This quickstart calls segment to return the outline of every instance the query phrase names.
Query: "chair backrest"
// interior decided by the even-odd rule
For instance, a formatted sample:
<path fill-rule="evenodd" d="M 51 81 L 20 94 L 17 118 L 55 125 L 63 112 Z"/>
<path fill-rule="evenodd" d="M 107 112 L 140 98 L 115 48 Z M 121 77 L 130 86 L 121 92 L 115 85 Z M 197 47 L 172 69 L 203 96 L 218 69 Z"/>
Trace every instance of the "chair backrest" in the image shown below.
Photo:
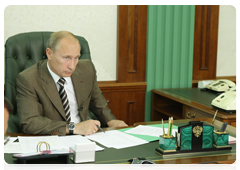
<path fill-rule="evenodd" d="M 25 33 L 21 33 L 8 38 L 5 44 L 5 95 L 10 101 L 14 107 L 14 112 L 9 115 L 8 128 L 8 132 L 13 133 L 23 133 L 19 125 L 17 110 L 16 97 L 17 94 L 16 89 L 16 78 L 19 73 L 25 69 L 42 60 L 47 59 L 46 52 L 46 45 L 51 33 L 54 32 L 29 32 Z M 80 36 L 76 36 L 78 39 L 81 46 L 81 55 L 80 59 L 90 59 L 91 61 L 90 51 L 88 43 L 85 38 Z"/>

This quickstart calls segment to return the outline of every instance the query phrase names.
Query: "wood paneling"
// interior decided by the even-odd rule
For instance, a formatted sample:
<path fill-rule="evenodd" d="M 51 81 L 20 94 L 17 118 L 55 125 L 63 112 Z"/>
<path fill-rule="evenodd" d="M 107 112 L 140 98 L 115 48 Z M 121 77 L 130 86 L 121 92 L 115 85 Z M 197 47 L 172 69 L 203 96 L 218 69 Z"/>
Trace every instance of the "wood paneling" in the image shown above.
<path fill-rule="evenodd" d="M 111 81 L 107 82 L 98 82 L 98 85 L 102 92 L 108 92 L 125 91 L 142 91 L 146 90 L 147 83 L 146 82 L 142 82 L 126 83 L 118 83 L 115 81 Z"/>
<path fill-rule="evenodd" d="M 133 125 L 135 122 L 144 121 L 145 97 L 145 90 L 143 91 L 125 91 L 107 92 L 103 92 L 104 97 L 109 101 L 109 105 L 108 106 L 117 119 L 123 120 L 129 125 Z"/>
<path fill-rule="evenodd" d="M 118 83 L 114 81 L 109 81 L 111 82 L 98 82 L 98 85 L 103 93 L 104 96 L 108 102 L 108 106 L 117 119 L 123 120 L 129 125 L 133 125 L 135 122 L 144 121 L 145 98 L 146 82 L 124 83 Z"/>
<path fill-rule="evenodd" d="M 236 84 L 236 76 L 222 76 L 216 77 L 217 57 L 218 30 L 219 14 L 219 5 L 196 5 L 195 10 L 195 22 L 194 45 L 194 49 L 193 70 L 192 87 L 198 87 L 198 81 L 204 80 L 208 80 L 227 79 L 232 81 Z"/>
<path fill-rule="evenodd" d="M 195 8 L 195 22 L 194 43 L 194 49 L 193 70 L 193 80 L 199 80 L 214 79 L 216 78 L 216 74 L 217 52 L 218 32 L 219 10 L 219 5 L 196 5 Z"/>
<path fill-rule="evenodd" d="M 119 5 L 118 8 L 118 55 L 117 78 L 117 82 L 121 83 L 124 82 L 144 82 L 146 79 L 146 45 L 147 23 L 147 5 Z"/>
<path fill-rule="evenodd" d="M 99 87 L 107 101 L 109 107 L 116 118 L 125 121 L 129 126 L 139 121 L 144 121 L 145 101 L 146 81 L 146 48 L 147 10 L 147 6 L 141 5 L 142 6 L 134 5 L 127 5 L 121 6 L 121 4 L 118 8 L 118 45 L 117 43 L 118 51 L 117 56 L 118 60 L 117 67 L 117 81 L 98 82 Z"/>

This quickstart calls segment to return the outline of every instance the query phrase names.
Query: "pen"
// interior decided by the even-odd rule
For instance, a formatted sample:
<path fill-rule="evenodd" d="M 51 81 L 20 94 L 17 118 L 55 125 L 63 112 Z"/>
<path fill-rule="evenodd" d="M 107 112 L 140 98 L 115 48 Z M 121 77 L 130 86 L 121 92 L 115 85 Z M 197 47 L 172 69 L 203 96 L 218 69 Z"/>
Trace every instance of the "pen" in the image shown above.
<path fill-rule="evenodd" d="M 173 117 L 171 117 L 170 120 L 170 132 L 169 136 L 172 136 L 172 131 L 173 121 Z"/>
<path fill-rule="evenodd" d="M 163 131 L 163 135 L 165 135 L 165 132 L 163 120 L 162 118 L 162 123 Z"/>
<path fill-rule="evenodd" d="M 228 122 L 225 122 L 225 126 L 223 130 L 223 132 L 225 132 L 228 124 Z"/>
<path fill-rule="evenodd" d="M 225 132 L 228 122 L 223 122 L 223 124 L 221 128 L 220 132 Z"/>
<path fill-rule="evenodd" d="M 212 123 L 212 125 L 214 121 L 218 111 L 217 109 L 213 118 Z"/>
<path fill-rule="evenodd" d="M 103 132 L 105 133 L 105 132 L 100 126 L 96 125 L 98 128 L 99 129 Z M 90 120 L 90 119 L 87 115 L 87 119 Z"/>
<path fill-rule="evenodd" d="M 170 136 L 170 122 L 171 120 L 169 116 L 168 125 L 168 134 L 166 135 Z"/>

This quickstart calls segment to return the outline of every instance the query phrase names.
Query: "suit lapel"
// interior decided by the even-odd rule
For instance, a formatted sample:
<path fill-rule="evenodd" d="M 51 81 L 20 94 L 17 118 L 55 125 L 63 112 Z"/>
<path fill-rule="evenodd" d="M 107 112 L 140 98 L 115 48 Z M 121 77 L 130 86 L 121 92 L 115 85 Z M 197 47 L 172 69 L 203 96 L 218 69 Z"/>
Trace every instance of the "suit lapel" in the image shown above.
<path fill-rule="evenodd" d="M 47 61 L 48 60 L 44 61 L 39 69 L 41 77 L 43 81 L 43 82 L 42 86 L 47 95 L 53 104 L 59 112 L 63 117 L 66 121 L 66 117 L 65 112 L 63 107 L 62 102 L 59 95 L 56 85 L 51 75 L 48 70 L 47 65 Z"/>
<path fill-rule="evenodd" d="M 79 110 L 82 106 L 81 105 L 81 102 L 82 104 L 84 99 L 81 97 L 84 92 L 83 77 L 80 75 L 82 75 L 80 70 L 76 69 L 72 75 L 71 77 L 75 93 L 76 99 L 78 104 L 78 108 Z"/>

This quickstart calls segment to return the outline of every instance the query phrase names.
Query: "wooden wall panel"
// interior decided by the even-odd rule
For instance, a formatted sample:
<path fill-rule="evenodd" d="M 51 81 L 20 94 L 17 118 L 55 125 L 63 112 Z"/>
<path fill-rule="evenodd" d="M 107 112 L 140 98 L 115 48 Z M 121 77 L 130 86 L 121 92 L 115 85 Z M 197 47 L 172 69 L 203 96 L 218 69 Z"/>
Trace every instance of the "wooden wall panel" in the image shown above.
<path fill-rule="evenodd" d="M 121 4 L 118 8 L 118 35 L 117 70 L 117 81 L 103 82 L 97 82 L 102 92 L 108 103 L 108 105 L 114 115 L 118 119 L 125 121 L 128 125 L 132 125 L 136 122 L 140 122 L 144 121 L 145 107 L 145 101 L 146 81 L 146 42 L 147 14 L 147 6 L 127 5 L 121 6 Z"/>
<path fill-rule="evenodd" d="M 118 8 L 118 55 L 117 82 L 121 83 L 126 82 L 145 82 L 146 78 L 146 45 L 147 23 L 147 5 L 119 5 Z"/>
<path fill-rule="evenodd" d="M 218 32 L 219 10 L 219 5 L 196 5 L 195 8 L 195 22 L 194 43 L 194 49 L 193 70 L 193 81 L 199 80 L 214 79 L 216 78 L 216 74 L 217 52 Z"/>
<path fill-rule="evenodd" d="M 145 99 L 145 97 L 146 83 L 126 83 L 106 82 L 98 82 L 98 84 L 104 96 L 108 102 L 108 106 L 117 119 L 124 120 L 128 125 L 132 125 L 137 122 L 141 122 L 144 121 Z"/>

